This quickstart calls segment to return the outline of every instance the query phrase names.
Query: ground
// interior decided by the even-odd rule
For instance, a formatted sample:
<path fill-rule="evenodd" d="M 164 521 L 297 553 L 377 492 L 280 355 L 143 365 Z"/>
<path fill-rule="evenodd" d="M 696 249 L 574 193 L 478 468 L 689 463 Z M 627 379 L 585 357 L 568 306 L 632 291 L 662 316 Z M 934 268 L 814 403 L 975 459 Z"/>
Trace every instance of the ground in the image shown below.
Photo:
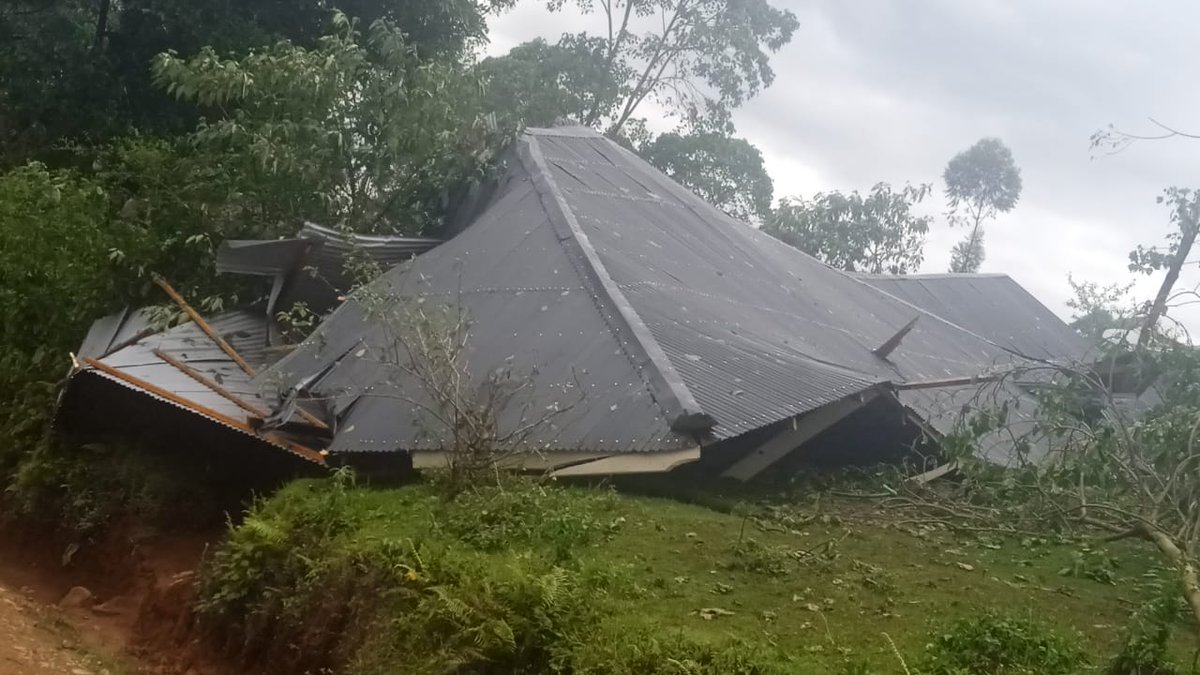
<path fill-rule="evenodd" d="M 1153 551 L 1135 540 L 1102 545 L 1038 534 L 950 530 L 936 523 L 915 522 L 879 510 L 871 500 L 835 499 L 816 494 L 789 501 L 694 504 L 675 499 L 617 493 L 598 516 L 610 533 L 577 553 L 625 582 L 604 603 L 605 634 L 629 628 L 720 643 L 733 639 L 777 648 L 802 672 L 844 672 L 849 663 L 862 663 L 872 673 L 904 673 L 897 656 L 919 662 L 933 636 L 954 620 L 994 610 L 1030 619 L 1077 643 L 1089 656 L 1088 673 L 1099 672 L 1119 647 L 1131 612 L 1147 595 L 1147 588 L 1166 578 Z M 0 675 L 124 675 L 140 671 L 118 657 L 130 635 L 121 633 L 136 617 L 136 607 L 118 621 L 86 610 L 62 610 L 55 606 L 64 591 L 77 581 L 58 576 L 58 562 L 48 565 L 53 584 L 10 562 L 0 566 L 0 616 Z M 350 502 L 369 515 L 344 535 L 354 542 L 457 536 L 437 522 L 441 501 L 423 486 L 394 489 L 354 489 Z M 154 561 L 151 578 L 170 579 L 199 561 L 203 540 L 172 541 L 168 533 L 148 557 Z M 185 673 L 192 666 L 170 651 L 150 655 L 154 673 L 177 673 L 163 659 Z M 1173 650 L 1182 663 L 1191 648 L 1190 628 L 1183 620 L 1176 626 Z M 119 589 L 106 590 L 93 578 L 100 599 L 113 598 Z M 310 499 L 294 487 L 281 494 Z M 218 666 L 202 672 L 241 672 Z M 590 489 L 568 488 L 583 499 Z"/>
<path fill-rule="evenodd" d="M 85 646 L 75 629 L 56 609 L 43 606 L 16 590 L 0 585 L 0 673 L 7 675 L 118 675 L 123 672 L 120 665 L 111 660 L 103 658 Z"/>
<path fill-rule="evenodd" d="M 1038 630 L 1059 635 L 1088 655 L 1083 673 L 1099 673 L 1121 647 L 1131 612 L 1171 579 L 1151 549 L 1136 541 L 1111 542 L 1039 533 L 952 530 L 936 520 L 879 509 L 871 499 L 836 499 L 817 493 L 780 500 L 700 505 L 659 497 L 616 494 L 603 506 L 590 505 L 589 488 L 568 488 L 568 495 L 531 510 L 510 497 L 449 507 L 425 485 L 393 489 L 353 489 L 339 508 L 361 515 L 347 528 L 339 525 L 331 543 L 314 546 L 297 557 L 312 557 L 314 571 L 350 569 L 336 561 L 355 558 L 357 546 L 403 551 L 414 540 L 432 552 L 443 546 L 452 553 L 429 553 L 439 559 L 463 560 L 478 554 L 502 566 L 509 557 L 583 527 L 608 533 L 572 551 L 569 564 L 600 570 L 615 582 L 593 599 L 602 610 L 597 640 L 610 644 L 630 635 L 671 637 L 717 645 L 747 643 L 777 655 L 792 672 L 905 672 L 900 660 L 915 664 L 927 657 L 929 644 L 955 622 L 993 612 L 1037 623 Z M 242 540 L 245 545 L 265 533 L 295 531 L 290 524 L 321 523 L 317 515 L 330 513 L 328 492 L 295 484 L 280 493 Z M 1189 623 L 1177 622 L 1172 651 L 1182 663 L 1191 643 Z M 472 549 L 484 531 L 500 532 L 504 545 Z M 434 564 L 430 583 L 455 585 Z M 270 576 L 256 585 L 280 583 L 293 594 L 292 582 Z M 530 522 L 545 517 L 550 526 L 529 534 Z M 313 583 L 301 573 L 296 594 Z M 319 577 L 318 589 L 341 583 Z M 374 586 L 364 592 L 376 595 L 387 591 Z M 297 551 L 289 541 L 280 550 Z"/>

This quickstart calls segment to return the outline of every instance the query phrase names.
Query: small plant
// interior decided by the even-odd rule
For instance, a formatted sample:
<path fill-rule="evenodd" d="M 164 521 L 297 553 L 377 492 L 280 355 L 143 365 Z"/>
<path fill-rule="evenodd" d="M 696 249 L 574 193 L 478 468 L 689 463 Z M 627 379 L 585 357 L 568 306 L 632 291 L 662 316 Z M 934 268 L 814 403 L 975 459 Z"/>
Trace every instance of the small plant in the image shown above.
<path fill-rule="evenodd" d="M 1179 599 L 1171 587 L 1160 585 L 1152 598 L 1137 609 L 1132 615 L 1126 632 L 1122 649 L 1109 664 L 1105 671 L 1106 675 L 1174 675 L 1177 671 L 1170 665 L 1167 653 L 1171 629 L 1179 610 Z"/>
<path fill-rule="evenodd" d="M 1118 564 L 1116 559 L 1102 550 L 1096 550 L 1085 546 L 1079 550 L 1073 552 L 1070 564 L 1059 571 L 1059 575 L 1092 580 L 1109 585 L 1116 585 Z"/>
<path fill-rule="evenodd" d="M 616 511 L 616 500 L 611 492 L 599 490 L 572 490 L 541 484 L 529 479 L 512 479 L 493 486 L 485 486 L 466 491 L 443 503 L 436 514 L 437 527 L 479 551 L 494 552 L 517 546 L 526 546 L 550 549 L 559 562 L 570 558 L 576 549 L 607 539 L 618 529 L 624 520 Z"/>
<path fill-rule="evenodd" d="M 794 568 L 796 560 L 791 551 L 783 547 L 765 545 L 752 538 L 743 538 L 736 542 L 730 549 L 731 556 L 725 567 L 729 569 L 773 576 L 783 576 L 789 574 Z"/>
<path fill-rule="evenodd" d="M 926 675 L 1072 675 L 1084 662 L 1083 653 L 1073 642 L 1029 620 L 1010 617 L 988 612 L 979 616 L 958 621 L 936 636 L 930 645 L 926 660 L 918 671 Z"/>

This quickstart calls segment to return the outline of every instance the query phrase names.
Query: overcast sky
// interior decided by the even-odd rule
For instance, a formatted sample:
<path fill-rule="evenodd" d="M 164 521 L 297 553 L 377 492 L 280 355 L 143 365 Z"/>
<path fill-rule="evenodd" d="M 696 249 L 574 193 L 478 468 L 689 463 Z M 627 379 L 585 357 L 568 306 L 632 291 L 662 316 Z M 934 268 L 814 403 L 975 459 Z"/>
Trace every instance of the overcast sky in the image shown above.
<path fill-rule="evenodd" d="M 985 272 L 1007 272 L 1054 310 L 1067 317 L 1068 272 L 1078 279 L 1107 282 L 1128 280 L 1127 254 L 1137 243 L 1156 243 L 1169 231 L 1168 211 L 1154 200 L 1167 185 L 1200 186 L 1200 139 L 1139 143 L 1116 155 L 1091 157 L 1089 135 L 1110 122 L 1129 130 L 1150 131 L 1147 117 L 1200 132 L 1200 89 L 1195 83 L 1200 45 L 1193 32 L 1200 19 L 1200 2 L 1102 2 L 1078 0 L 776 0 L 776 5 L 793 10 L 801 24 L 791 43 L 772 58 L 776 83 L 736 113 L 737 132 L 762 149 L 779 197 L 829 190 L 865 190 L 876 182 L 934 182 L 938 199 L 928 207 L 940 215 L 926 244 L 925 273 L 946 271 L 951 247 L 963 234 L 944 224 L 940 174 L 948 159 L 984 136 L 998 136 L 1009 145 L 1022 172 L 1024 191 L 1019 205 L 987 228 Z M 600 30 L 599 17 L 575 13 L 549 14 L 541 2 L 526 0 L 514 10 L 492 21 L 490 53 L 500 53 L 533 37 L 556 38 L 562 31 Z M 1158 277 L 1139 282 L 1138 296 L 1152 297 Z M 1199 307 L 1186 317 L 1193 330 L 1200 328 Z M 1192 270 L 1182 279 L 1189 287 L 1200 282 L 1200 273 Z"/>

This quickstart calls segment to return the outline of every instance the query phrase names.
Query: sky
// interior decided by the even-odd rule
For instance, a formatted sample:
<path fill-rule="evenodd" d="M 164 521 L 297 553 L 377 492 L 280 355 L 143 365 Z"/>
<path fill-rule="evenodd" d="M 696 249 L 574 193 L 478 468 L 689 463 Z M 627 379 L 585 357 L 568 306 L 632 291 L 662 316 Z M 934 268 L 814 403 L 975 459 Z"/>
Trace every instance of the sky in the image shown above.
<path fill-rule="evenodd" d="M 1167 186 L 1200 187 L 1200 140 L 1177 139 L 1138 143 L 1114 155 L 1090 150 L 1090 134 L 1109 124 L 1134 132 L 1152 132 L 1149 118 L 1200 133 L 1200 88 L 1193 83 L 1200 50 L 1193 28 L 1200 22 L 1200 2 L 1154 0 L 1139 3 L 1083 0 L 777 0 L 774 5 L 793 11 L 801 23 L 790 44 L 772 56 L 775 83 L 734 113 L 738 134 L 761 148 L 778 197 L 832 190 L 867 190 L 876 182 L 933 182 L 936 193 L 922 208 L 938 216 L 926 242 L 924 272 L 946 272 L 951 247 L 964 234 L 945 225 L 941 173 L 948 159 L 985 136 L 999 137 L 1011 148 L 1025 184 L 1019 205 L 987 226 L 985 272 L 1006 272 L 1064 318 L 1068 318 L 1069 278 L 1106 283 L 1131 281 L 1127 253 L 1138 244 L 1158 244 L 1170 229 L 1169 211 L 1155 200 Z M 600 17 L 569 9 L 552 15 L 538 0 L 525 0 L 513 10 L 491 20 L 489 54 L 500 54 L 524 40 L 583 30 L 600 31 Z M 1161 277 L 1140 277 L 1135 288 L 1136 299 L 1150 299 Z M 1200 307 L 1175 310 L 1200 339 Z M 1187 269 L 1177 288 L 1200 285 L 1200 268 Z"/>

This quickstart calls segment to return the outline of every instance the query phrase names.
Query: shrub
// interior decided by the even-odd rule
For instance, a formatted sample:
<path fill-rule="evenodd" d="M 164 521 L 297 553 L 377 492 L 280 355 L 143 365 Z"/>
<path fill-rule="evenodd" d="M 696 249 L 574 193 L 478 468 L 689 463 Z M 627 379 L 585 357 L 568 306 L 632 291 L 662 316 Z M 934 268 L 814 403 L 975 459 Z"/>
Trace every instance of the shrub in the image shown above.
<path fill-rule="evenodd" d="M 926 675 L 1068 675 L 1075 672 L 1084 662 L 1083 653 L 1074 643 L 1031 621 L 988 612 L 979 616 L 961 620 L 953 624 L 934 638 L 920 672 Z"/>
<path fill-rule="evenodd" d="M 206 565 L 200 577 L 198 608 L 203 623 L 250 660 L 270 661 L 292 672 L 330 667 L 356 675 L 392 673 L 400 663 L 410 673 L 568 672 L 579 646 L 586 643 L 601 615 L 612 577 L 573 556 L 577 546 L 602 536 L 614 525 L 612 496 L 519 482 L 464 493 L 447 502 L 437 490 L 421 485 L 391 490 L 355 488 L 351 476 L 343 473 L 331 480 L 294 482 L 269 500 L 258 502 Z"/>
<path fill-rule="evenodd" d="M 559 561 L 569 558 L 575 549 L 604 540 L 613 533 L 623 520 L 616 512 L 616 500 L 611 492 L 586 490 L 566 490 L 525 479 L 513 479 L 494 485 L 467 490 L 444 502 L 435 515 L 437 525 L 441 530 L 480 551 L 493 552 L 516 546 L 550 549 Z"/>
<path fill-rule="evenodd" d="M 1178 610 L 1180 601 L 1172 587 L 1158 588 L 1155 597 L 1145 603 L 1134 612 L 1127 628 L 1122 649 L 1108 665 L 1105 671 L 1107 675 L 1174 675 L 1175 669 L 1170 665 L 1168 655 L 1168 642 Z"/>

